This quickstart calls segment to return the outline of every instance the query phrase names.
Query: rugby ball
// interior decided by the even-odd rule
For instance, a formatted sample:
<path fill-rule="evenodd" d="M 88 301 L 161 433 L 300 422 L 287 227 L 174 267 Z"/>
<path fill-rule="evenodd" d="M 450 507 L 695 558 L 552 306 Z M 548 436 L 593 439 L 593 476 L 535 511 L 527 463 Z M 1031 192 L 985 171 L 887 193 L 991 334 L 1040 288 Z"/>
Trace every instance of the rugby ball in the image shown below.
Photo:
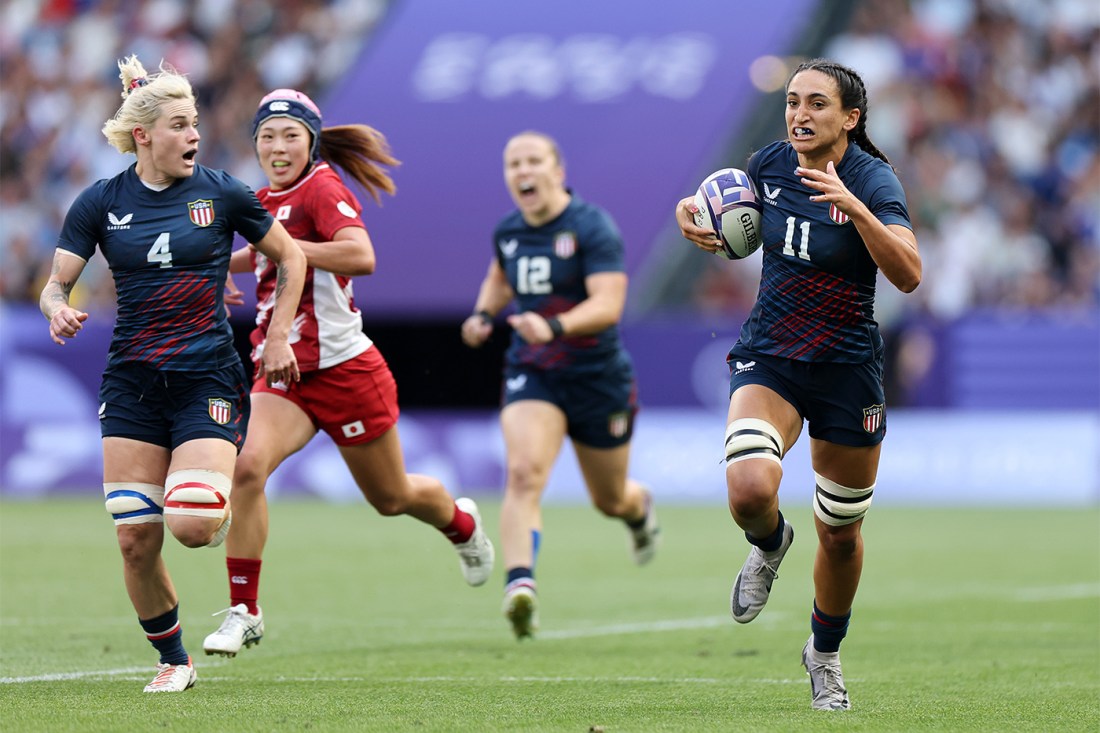
<path fill-rule="evenodd" d="M 762 206 L 752 181 L 744 171 L 733 168 L 726 168 L 717 171 L 708 176 L 698 188 L 694 201 L 698 211 L 694 217 L 697 226 L 710 229 L 719 234 L 720 245 L 715 253 L 730 260 L 742 259 L 754 253 L 761 245 L 761 222 Z"/>

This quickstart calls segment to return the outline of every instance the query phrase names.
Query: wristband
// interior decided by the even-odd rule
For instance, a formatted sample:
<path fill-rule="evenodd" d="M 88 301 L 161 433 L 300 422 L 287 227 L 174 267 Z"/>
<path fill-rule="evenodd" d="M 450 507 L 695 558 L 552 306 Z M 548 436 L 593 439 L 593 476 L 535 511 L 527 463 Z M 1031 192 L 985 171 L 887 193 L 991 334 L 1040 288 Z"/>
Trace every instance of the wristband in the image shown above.
<path fill-rule="evenodd" d="M 564 333 L 564 328 L 557 315 L 546 319 L 554 338 L 555 339 L 562 337 Z"/>
<path fill-rule="evenodd" d="M 478 316 L 485 324 L 491 324 L 493 320 L 493 316 L 486 310 L 483 309 L 476 311 L 474 315 Z"/>

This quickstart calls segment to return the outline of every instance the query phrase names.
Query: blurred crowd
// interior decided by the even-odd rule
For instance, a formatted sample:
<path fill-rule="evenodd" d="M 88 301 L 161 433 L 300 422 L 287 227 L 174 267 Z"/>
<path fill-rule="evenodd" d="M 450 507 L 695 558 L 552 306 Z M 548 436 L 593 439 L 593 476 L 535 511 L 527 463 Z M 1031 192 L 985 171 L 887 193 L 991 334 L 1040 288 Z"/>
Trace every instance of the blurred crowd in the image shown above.
<path fill-rule="evenodd" d="M 865 0 L 854 14 L 848 30 L 830 40 L 821 54 L 853 67 L 863 75 L 870 95 L 868 125 L 871 140 L 891 159 L 905 187 L 923 258 L 925 278 L 915 294 L 904 296 L 888 285 L 878 288 L 876 316 L 888 326 L 917 312 L 948 320 L 976 307 L 1097 310 L 1100 292 L 1100 4 L 1092 0 Z M 759 270 L 715 266 L 705 277 L 698 305 L 721 312 L 752 306 Z"/>
<path fill-rule="evenodd" d="M 925 264 L 924 284 L 911 297 L 882 286 L 876 312 L 885 325 L 918 311 L 948 320 L 978 306 L 1097 309 L 1100 289 L 1100 4 L 1092 0 L 864 0 L 853 15 L 848 29 L 830 41 L 822 53 L 860 70 L 870 90 L 870 137 L 891 159 L 905 185 Z M 189 74 L 199 97 L 203 164 L 224 168 L 254 186 L 262 182 L 246 130 L 256 104 L 267 89 L 291 86 L 318 96 L 353 63 L 389 1 L 382 0 L 7 0 L 0 11 L 0 256 L 0 299 L 36 302 L 64 214 L 77 193 L 94 180 L 114 175 L 133 161 L 107 146 L 99 130 L 121 101 L 115 60 L 136 52 L 150 70 L 162 59 Z M 714 266 L 696 289 L 698 308 L 723 312 L 752 305 L 759 272 L 750 267 Z M 83 274 L 73 302 L 114 302 L 110 279 L 101 258 L 95 258 Z"/>
<path fill-rule="evenodd" d="M 99 129 L 123 101 L 116 60 L 135 52 L 151 73 L 162 60 L 189 75 L 199 100 L 202 164 L 227 170 L 254 186 L 263 182 L 253 154 L 248 126 L 262 94 L 274 88 L 293 87 L 317 96 L 354 62 L 389 0 L 29 0 L 5 0 L 0 11 L 0 66 L 3 70 L 0 118 L 0 299 L 36 302 L 46 277 L 64 214 L 78 193 L 93 181 L 114 175 L 132 164 L 134 157 L 121 155 L 107 144 Z M 113 304 L 113 286 L 102 257 L 91 260 L 73 294 L 74 305 L 94 300 Z"/>

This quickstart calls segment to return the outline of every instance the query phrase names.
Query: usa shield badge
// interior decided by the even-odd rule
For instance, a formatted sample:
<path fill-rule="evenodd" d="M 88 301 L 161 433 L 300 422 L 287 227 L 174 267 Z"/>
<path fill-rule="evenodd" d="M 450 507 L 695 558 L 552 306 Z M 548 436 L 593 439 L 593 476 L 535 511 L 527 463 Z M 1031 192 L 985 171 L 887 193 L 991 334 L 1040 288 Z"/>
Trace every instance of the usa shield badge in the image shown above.
<path fill-rule="evenodd" d="M 885 410 L 884 404 L 878 404 L 862 409 L 863 419 L 862 423 L 864 430 L 868 433 L 874 433 L 882 426 L 884 418 Z"/>
<path fill-rule="evenodd" d="M 209 398 L 208 403 L 208 412 L 211 418 L 219 425 L 224 425 L 228 423 L 232 414 L 232 407 L 230 402 L 222 398 Z"/>
<path fill-rule="evenodd" d="M 574 255 L 576 248 L 576 240 L 574 232 L 566 231 L 556 235 L 554 241 L 554 250 L 556 255 L 562 259 L 568 259 Z"/>
<path fill-rule="evenodd" d="M 197 200 L 197 201 L 187 203 L 190 221 L 200 227 L 205 227 L 210 225 L 214 220 L 214 208 L 212 200 Z"/>
<path fill-rule="evenodd" d="M 833 204 L 830 204 L 829 216 L 831 220 L 838 224 L 842 225 L 849 221 L 849 217 Z"/>
<path fill-rule="evenodd" d="M 618 412 L 609 415 L 608 429 L 609 433 L 612 437 L 619 438 L 625 435 L 630 426 L 630 412 Z"/>

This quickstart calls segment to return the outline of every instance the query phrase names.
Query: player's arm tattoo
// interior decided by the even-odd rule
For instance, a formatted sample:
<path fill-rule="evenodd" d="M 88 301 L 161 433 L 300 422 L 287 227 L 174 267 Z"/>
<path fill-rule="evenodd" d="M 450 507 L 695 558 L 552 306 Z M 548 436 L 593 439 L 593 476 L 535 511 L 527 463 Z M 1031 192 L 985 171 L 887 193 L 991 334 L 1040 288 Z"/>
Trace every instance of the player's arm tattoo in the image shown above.
<path fill-rule="evenodd" d="M 75 284 L 75 280 L 63 280 L 59 278 L 61 260 L 59 255 L 55 255 L 52 265 L 50 278 L 44 287 L 40 297 L 40 310 L 49 321 L 59 309 L 69 305 L 69 297 Z"/>
<path fill-rule="evenodd" d="M 280 262 L 277 266 L 277 274 L 275 294 L 276 299 L 280 298 L 284 292 L 287 281 L 287 272 L 284 264 Z"/>

